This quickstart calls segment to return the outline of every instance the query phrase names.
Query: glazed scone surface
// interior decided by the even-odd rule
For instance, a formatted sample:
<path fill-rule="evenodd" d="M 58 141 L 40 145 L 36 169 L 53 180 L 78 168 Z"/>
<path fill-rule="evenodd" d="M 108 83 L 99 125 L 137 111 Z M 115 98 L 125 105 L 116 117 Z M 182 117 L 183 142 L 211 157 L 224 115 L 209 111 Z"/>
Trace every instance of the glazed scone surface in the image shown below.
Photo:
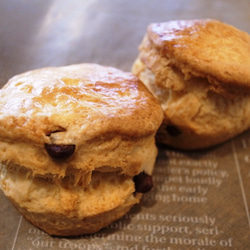
<path fill-rule="evenodd" d="M 153 134 L 162 118 L 157 104 L 154 99 L 142 84 L 132 75 L 110 67 L 88 64 L 84 64 L 55 68 L 45 68 L 29 72 L 13 77 L 0 92 L 0 138 L 2 142 L 0 149 L 2 160 L 30 168 L 36 174 L 52 173 L 64 175 L 67 167 L 67 162 L 61 163 L 59 167 L 52 159 L 47 157 L 47 153 L 44 147 L 44 143 L 51 144 L 76 145 L 76 150 L 70 160 L 72 168 L 88 171 L 95 169 L 94 159 L 87 160 L 89 156 L 93 157 L 98 153 L 106 151 L 105 157 L 99 165 L 100 167 L 108 165 L 104 161 L 111 161 L 108 166 L 122 166 L 124 173 L 131 173 L 131 169 L 126 163 L 126 159 L 110 156 L 112 152 L 119 149 L 122 144 L 126 144 L 128 153 L 125 157 L 130 158 L 141 144 L 147 144 L 149 140 L 148 136 Z M 16 152 L 17 147 L 21 155 Z M 12 149 L 6 152 L 7 147 Z M 138 173 L 138 168 L 133 170 Z M 22 155 L 26 155 L 25 160 Z"/>
<path fill-rule="evenodd" d="M 250 53 L 250 37 L 247 33 L 240 31 L 233 27 L 215 20 L 180 20 L 163 23 L 157 23 L 149 25 L 148 30 L 139 48 L 140 52 L 132 68 L 132 72 L 139 77 L 159 101 L 164 112 L 164 121 L 157 135 L 157 140 L 161 143 L 177 148 L 189 150 L 209 147 L 223 142 L 237 135 L 250 127 L 250 121 L 249 117 L 250 107 L 249 95 L 250 87 L 250 73 L 247 69 L 250 65 L 249 57 Z"/>
<path fill-rule="evenodd" d="M 250 59 L 248 55 L 250 54 L 250 35 L 232 26 L 216 20 L 206 19 L 204 20 L 183 20 L 171 21 L 164 23 L 157 23 L 149 25 L 148 30 L 148 37 L 160 54 L 167 57 L 170 61 L 171 65 L 175 65 L 184 75 L 186 79 L 193 76 L 207 78 L 213 91 L 217 92 L 224 95 L 234 95 L 244 91 L 250 92 L 250 77 L 249 73 Z"/>
<path fill-rule="evenodd" d="M 46 68 L 35 70 L 18 75 L 10 79 L 0 92 L 0 187 L 21 213 L 32 223 L 50 234 L 68 236 L 95 232 L 106 226 L 126 213 L 132 206 L 140 201 L 141 193 L 136 191 L 134 177 L 142 173 L 151 176 L 157 153 L 155 142 L 155 134 L 163 119 L 163 114 L 159 104 L 143 84 L 133 75 L 111 67 L 106 67 L 94 64 L 80 64 L 55 68 Z M 64 147 L 66 153 L 60 154 Z M 70 149 L 70 155 L 66 150 Z M 59 147 L 59 158 L 57 153 Z"/>

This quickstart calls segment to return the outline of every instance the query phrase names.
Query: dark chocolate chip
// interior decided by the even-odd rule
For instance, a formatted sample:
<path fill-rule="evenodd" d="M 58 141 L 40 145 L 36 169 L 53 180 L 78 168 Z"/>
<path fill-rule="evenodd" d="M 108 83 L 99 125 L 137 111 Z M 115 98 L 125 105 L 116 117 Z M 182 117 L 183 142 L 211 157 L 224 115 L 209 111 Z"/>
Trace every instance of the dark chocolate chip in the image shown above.
<path fill-rule="evenodd" d="M 178 136 L 182 133 L 181 132 L 176 126 L 172 125 L 167 125 L 166 128 L 166 130 L 170 136 L 174 136 L 172 137 Z"/>
<path fill-rule="evenodd" d="M 45 144 L 45 148 L 48 153 L 52 158 L 65 160 L 66 159 L 70 157 L 74 152 L 75 148 L 75 145 L 67 145 L 49 144 Z"/>
<path fill-rule="evenodd" d="M 144 172 L 139 173 L 141 174 L 135 176 L 134 179 L 136 192 L 143 193 L 145 193 L 151 190 L 153 186 L 153 183 L 152 176 L 149 175 Z"/>

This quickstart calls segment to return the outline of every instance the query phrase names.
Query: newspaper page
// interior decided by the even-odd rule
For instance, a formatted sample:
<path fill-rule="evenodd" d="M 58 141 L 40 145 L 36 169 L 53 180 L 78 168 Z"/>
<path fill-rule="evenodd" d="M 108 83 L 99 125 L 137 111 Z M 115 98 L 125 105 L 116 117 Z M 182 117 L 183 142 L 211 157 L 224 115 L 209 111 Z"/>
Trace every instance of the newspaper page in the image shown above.
<path fill-rule="evenodd" d="M 0 190 L 0 250 L 86 250 L 98 249 L 111 250 L 156 250 L 192 249 L 196 250 L 239 249 L 250 249 L 250 219 L 249 215 L 250 199 L 250 130 L 229 141 L 212 148 L 201 151 L 184 152 L 160 146 L 153 176 L 154 186 L 152 190 L 144 195 L 140 204 L 136 205 L 124 217 L 98 232 L 94 234 L 75 237 L 52 237 L 32 225 L 23 218 Z M 66 65 L 83 62 L 93 62 L 116 67 L 129 71 L 138 51 L 138 47 L 149 23 L 176 19 L 215 18 L 224 21 L 249 32 L 250 8 L 248 0 L 224 0 L 212 1 L 208 0 L 148 1 L 97 0 L 85 1 L 72 0 L 48 1 L 11 0 L 0 2 L 0 49 L 1 86 L 13 75 L 39 67 Z"/>

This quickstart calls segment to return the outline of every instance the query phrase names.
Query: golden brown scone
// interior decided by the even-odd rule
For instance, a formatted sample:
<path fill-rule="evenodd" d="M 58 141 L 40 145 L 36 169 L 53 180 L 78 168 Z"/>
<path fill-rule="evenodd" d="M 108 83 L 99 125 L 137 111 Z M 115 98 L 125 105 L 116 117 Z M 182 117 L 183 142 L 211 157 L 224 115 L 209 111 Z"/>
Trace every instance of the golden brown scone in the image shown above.
<path fill-rule="evenodd" d="M 220 21 L 207 19 L 205 20 L 187 20 L 171 21 L 163 23 L 154 23 L 149 25 L 147 32 L 139 48 L 140 52 L 132 68 L 132 72 L 139 77 L 160 102 L 164 113 L 164 121 L 157 135 L 157 141 L 180 149 L 189 150 L 209 147 L 223 142 L 237 135 L 250 127 L 250 35 Z"/>
<path fill-rule="evenodd" d="M 55 68 L 45 68 L 23 73 L 12 78 L 0 91 L 0 186 L 5 194 L 29 221 L 51 235 L 70 236 L 96 232 L 122 216 L 135 204 L 139 202 L 143 192 L 148 191 L 152 186 L 152 173 L 157 152 L 155 144 L 155 134 L 161 123 L 163 118 L 162 110 L 158 102 L 141 82 L 132 74 L 110 67 L 106 67 L 94 64 L 81 64 Z"/>

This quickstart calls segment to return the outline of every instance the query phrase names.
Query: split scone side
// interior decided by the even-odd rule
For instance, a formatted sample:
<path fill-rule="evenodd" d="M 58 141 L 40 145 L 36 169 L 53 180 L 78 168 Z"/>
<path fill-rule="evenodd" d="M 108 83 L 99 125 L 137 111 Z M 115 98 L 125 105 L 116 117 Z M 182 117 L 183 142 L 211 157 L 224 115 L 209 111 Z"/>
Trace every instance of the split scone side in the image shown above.
<path fill-rule="evenodd" d="M 164 121 L 157 135 L 157 141 L 179 149 L 190 150 L 209 147 L 223 142 L 250 128 L 250 70 L 250 35 L 234 27 L 216 20 L 206 19 L 204 20 L 181 20 L 149 24 L 146 34 L 139 48 L 140 52 L 132 68 L 132 72 L 139 77 L 160 102 L 164 113 Z"/>
<path fill-rule="evenodd" d="M 96 232 L 124 215 L 135 204 L 139 202 L 143 192 L 148 191 L 152 186 L 152 174 L 157 152 L 155 144 L 155 134 L 162 121 L 163 117 L 160 105 L 138 78 L 129 73 L 110 67 L 106 67 L 94 64 L 80 64 L 63 67 L 45 68 L 31 71 L 12 77 L 0 91 L 0 187 L 26 219 L 51 235 L 70 236 Z"/>

